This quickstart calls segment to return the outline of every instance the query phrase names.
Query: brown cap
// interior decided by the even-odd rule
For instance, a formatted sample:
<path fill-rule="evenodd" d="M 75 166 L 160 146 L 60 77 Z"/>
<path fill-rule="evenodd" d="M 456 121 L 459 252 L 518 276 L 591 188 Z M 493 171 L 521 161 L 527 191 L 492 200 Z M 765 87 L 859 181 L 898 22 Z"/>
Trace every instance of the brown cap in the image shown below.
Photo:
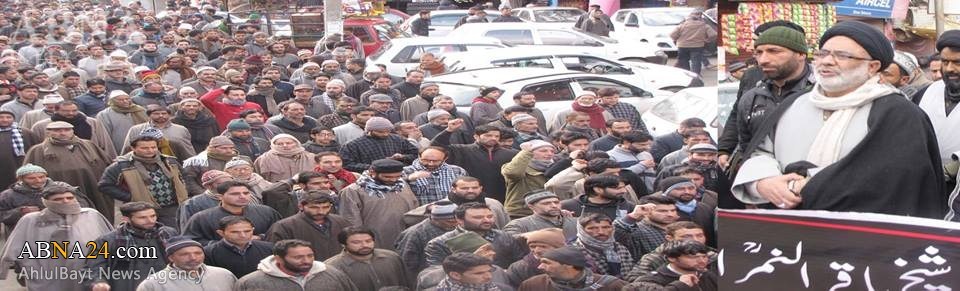
<path fill-rule="evenodd" d="M 46 127 L 46 129 L 72 129 L 75 127 L 71 124 L 66 122 L 60 121 L 50 122 Z"/>

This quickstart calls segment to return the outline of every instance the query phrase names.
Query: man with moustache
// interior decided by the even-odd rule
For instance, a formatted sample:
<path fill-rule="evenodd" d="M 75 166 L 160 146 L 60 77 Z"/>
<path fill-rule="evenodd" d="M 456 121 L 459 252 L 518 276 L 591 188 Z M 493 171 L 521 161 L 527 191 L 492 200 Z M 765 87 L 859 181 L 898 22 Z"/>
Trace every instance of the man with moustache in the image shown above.
<path fill-rule="evenodd" d="M 733 195 L 746 204 L 771 203 L 781 209 L 799 209 L 866 212 L 942 219 L 949 209 L 944 189 L 943 170 L 934 129 L 919 107 L 910 105 L 910 101 L 889 85 L 879 84 L 879 72 L 893 61 L 893 48 L 881 31 L 867 24 L 855 21 L 844 21 L 828 29 L 820 39 L 820 48 L 814 55 L 815 74 L 818 82 L 810 92 L 798 97 L 791 106 L 778 109 L 784 110 L 775 128 L 756 151 L 743 153 L 746 159 L 733 184 Z M 889 171 L 906 174 L 891 176 Z"/>
<path fill-rule="evenodd" d="M 532 210 L 533 214 L 528 216 L 510 221 L 503 229 L 507 233 L 513 235 L 518 235 L 543 229 L 555 228 L 563 230 L 562 235 L 566 238 L 573 238 L 576 234 L 576 222 L 574 218 L 568 216 L 564 216 L 561 207 L 561 201 L 555 193 L 545 190 L 537 190 L 524 195 L 524 201 L 528 208 Z"/>
<path fill-rule="evenodd" d="M 119 207 L 123 220 L 119 227 L 95 240 L 97 242 L 109 246 L 111 253 L 116 253 L 120 247 L 129 246 L 163 248 L 166 242 L 171 238 L 177 236 L 178 232 L 173 228 L 157 222 L 156 206 L 146 202 L 130 202 Z M 100 256 L 87 262 L 86 266 L 94 276 L 86 279 L 85 285 L 89 285 L 92 290 L 133 290 L 144 280 L 150 272 L 162 269 L 165 265 L 164 255 L 160 253 L 157 258 L 105 258 Z M 118 270 L 139 272 L 140 276 L 125 278 L 102 276 Z"/>
<path fill-rule="evenodd" d="M 478 179 L 470 176 L 459 176 L 452 182 L 452 186 L 448 189 L 446 198 L 419 207 L 403 215 L 406 225 L 414 225 L 429 216 L 428 208 L 441 201 L 448 201 L 452 202 L 456 205 L 461 205 L 471 202 L 475 202 L 488 205 L 495 215 L 496 225 L 497 229 L 505 227 L 510 222 L 510 218 L 503 206 L 499 201 L 487 197 L 483 190 L 483 187 Z"/>
<path fill-rule="evenodd" d="M 338 269 L 329 267 L 321 261 L 315 261 L 313 250 L 310 243 L 302 240 L 291 239 L 279 241 L 274 245 L 273 254 L 262 260 L 258 266 L 258 271 L 245 276 L 239 280 L 233 290 L 238 291 L 283 290 L 306 290 L 307 286 L 312 290 L 360 291 L 346 274 Z M 230 287 L 234 285 L 226 285 Z"/>
<path fill-rule="evenodd" d="M 391 247 L 405 226 L 400 218 L 405 213 L 417 207 L 418 205 L 417 199 L 406 182 L 401 180 L 404 163 L 391 159 L 380 159 L 372 162 L 368 165 L 369 169 L 359 177 L 354 184 L 348 186 L 339 192 L 340 199 L 340 212 L 352 225 L 362 225 L 372 228 L 380 239 L 376 245 L 381 248 Z"/>
<path fill-rule="evenodd" d="M 271 255 L 273 244 L 267 241 L 253 239 L 254 225 L 249 219 L 241 216 L 228 216 L 220 219 L 217 231 L 223 238 L 204 247 L 205 263 L 211 266 L 221 267 L 230 270 L 236 277 L 242 277 L 257 270 L 258 263 L 263 259 Z"/>
<path fill-rule="evenodd" d="M 403 101 L 400 107 L 400 112 L 402 120 L 414 120 L 417 115 L 429 111 L 433 105 L 434 100 L 439 94 L 439 86 L 437 83 L 429 82 L 419 83 L 419 94 L 410 97 Z"/>
<path fill-rule="evenodd" d="M 376 237 L 373 231 L 363 226 L 351 226 L 343 229 L 338 236 L 338 240 L 343 247 L 343 253 L 323 261 L 328 265 L 344 272 L 360 290 L 384 290 L 380 288 L 400 288 L 412 286 L 408 280 L 409 275 L 405 273 L 404 263 L 398 254 L 391 250 L 374 247 Z"/>
<path fill-rule="evenodd" d="M 338 254 L 340 249 L 338 237 L 342 229 L 351 225 L 344 217 L 332 213 L 336 203 L 334 194 L 328 190 L 310 189 L 299 193 L 298 214 L 283 219 L 274 224 L 267 233 L 266 240 L 275 242 L 290 239 L 297 239 L 309 242 L 314 251 L 314 256 L 319 260 L 325 260 Z M 307 182 L 306 187 L 315 187 Z"/>
<path fill-rule="evenodd" d="M 952 30 L 944 33 L 937 42 L 937 48 L 940 53 L 941 69 L 942 78 L 920 92 L 914 97 L 919 97 L 918 104 L 929 118 L 937 135 L 940 157 L 949 176 L 946 186 L 948 191 L 952 191 L 950 205 L 951 209 L 948 215 L 947 220 L 960 221 L 957 213 L 960 209 L 960 202 L 956 198 L 956 193 L 960 192 L 956 185 L 957 170 L 960 164 L 956 157 L 960 149 L 960 140 L 952 136 L 950 132 L 960 126 L 960 114 L 955 114 L 956 106 L 960 101 L 960 67 L 958 63 L 960 59 L 960 30 Z"/>
<path fill-rule="evenodd" d="M 525 253 L 524 247 L 520 244 L 516 238 L 501 230 L 495 228 L 495 215 L 488 205 L 475 202 L 469 202 L 458 206 L 455 215 L 458 222 L 457 228 L 429 241 L 424 251 L 428 265 L 440 265 L 446 257 L 454 253 L 445 242 L 465 232 L 473 232 L 481 236 L 491 244 L 496 253 L 494 263 L 502 268 L 506 268 L 512 263 L 522 258 Z"/>
<path fill-rule="evenodd" d="M 429 241 L 446 233 L 455 229 L 457 222 L 455 218 L 455 212 L 457 205 L 449 201 L 441 200 L 425 207 L 429 218 L 414 225 L 401 232 L 394 246 L 394 250 L 401 256 L 404 262 L 406 270 L 410 280 L 414 281 L 419 273 L 428 267 L 426 256 L 423 251 Z"/>
<path fill-rule="evenodd" d="M 247 217 L 255 225 L 254 238 L 260 240 L 274 223 L 281 219 L 279 213 L 267 206 L 250 203 L 252 193 L 249 185 L 236 181 L 227 181 L 217 186 L 217 192 L 221 195 L 219 207 L 210 208 L 199 212 L 190 217 L 185 228 L 181 230 L 184 235 L 192 238 L 204 245 L 208 245 L 221 239 L 222 235 L 216 231 L 222 218 L 233 215 Z"/>
<path fill-rule="evenodd" d="M 161 274 L 152 274 L 137 287 L 136 291 L 187 290 L 223 291 L 234 290 L 233 286 L 237 282 L 237 278 L 227 269 L 204 264 L 205 257 L 202 245 L 196 241 L 184 236 L 177 236 L 166 241 L 164 252 L 169 263 L 166 268 L 157 272 Z"/>
<path fill-rule="evenodd" d="M 720 164 L 725 167 L 731 155 L 735 154 L 739 144 L 741 150 L 752 141 L 754 135 L 764 123 L 765 117 L 770 115 L 776 107 L 790 97 L 802 95 L 810 91 L 816 81 L 811 66 L 807 65 L 807 46 L 803 32 L 791 28 L 787 26 L 778 26 L 766 30 L 762 33 L 755 44 L 755 58 L 762 71 L 764 78 L 757 87 L 745 92 L 738 100 L 727 122 L 722 134 L 718 139 L 718 146 L 720 153 Z"/>
<path fill-rule="evenodd" d="M 711 261 L 710 257 L 711 249 L 702 243 L 694 240 L 684 240 L 670 243 L 663 252 L 670 262 L 649 275 L 638 278 L 632 283 L 621 289 L 626 291 L 661 290 L 718 290 L 718 279 L 716 274 L 707 268 Z"/>

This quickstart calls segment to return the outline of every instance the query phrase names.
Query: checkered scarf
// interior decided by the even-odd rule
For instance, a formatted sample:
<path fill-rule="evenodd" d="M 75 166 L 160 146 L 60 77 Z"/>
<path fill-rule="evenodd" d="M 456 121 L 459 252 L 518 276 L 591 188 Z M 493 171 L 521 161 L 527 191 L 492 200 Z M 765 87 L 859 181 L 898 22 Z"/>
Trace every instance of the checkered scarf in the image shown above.
<path fill-rule="evenodd" d="M 355 182 L 362 187 L 369 196 L 374 196 L 380 198 L 385 198 L 386 193 L 393 193 L 402 191 L 405 182 L 402 180 L 397 181 L 394 185 L 383 185 L 378 183 L 374 178 L 370 176 L 366 173 L 365 173 Z"/>
<path fill-rule="evenodd" d="M 18 123 L 14 122 L 10 127 L 0 128 L 0 132 L 4 132 L 11 131 L 11 138 L 14 150 L 15 156 L 20 157 L 25 156 L 25 146 L 22 134 L 21 135 L 20 129 Z"/>

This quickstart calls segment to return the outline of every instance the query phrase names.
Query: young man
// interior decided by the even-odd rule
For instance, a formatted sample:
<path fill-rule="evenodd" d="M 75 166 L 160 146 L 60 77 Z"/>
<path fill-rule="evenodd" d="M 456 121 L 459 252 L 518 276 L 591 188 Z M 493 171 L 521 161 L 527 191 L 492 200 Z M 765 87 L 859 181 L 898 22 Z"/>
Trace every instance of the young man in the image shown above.
<path fill-rule="evenodd" d="M 523 281 L 518 290 L 523 291 L 539 291 L 560 290 L 560 286 L 573 290 L 592 290 L 615 291 L 619 290 L 628 283 L 613 276 L 593 273 L 588 267 L 586 257 L 577 249 L 573 247 L 562 247 L 547 251 L 540 257 L 538 269 L 545 273 Z"/>
<path fill-rule="evenodd" d="M 449 256 L 444 260 L 442 265 L 446 278 L 442 280 L 436 288 L 436 290 L 476 290 L 480 291 L 493 290 L 500 290 L 496 284 L 492 282 L 493 277 L 492 272 L 494 268 L 490 260 L 481 256 L 472 253 L 460 252 Z"/>
<path fill-rule="evenodd" d="M 163 249 L 167 241 L 178 234 L 176 229 L 157 222 L 157 207 L 147 202 L 130 202 L 119 207 L 124 222 L 116 229 L 95 240 L 109 246 L 111 254 L 117 253 L 119 247 L 134 245 L 138 247 L 153 247 L 157 249 Z M 150 272 L 162 269 L 166 264 L 164 258 L 139 258 L 135 259 L 114 257 L 110 258 L 98 257 L 87 262 L 86 266 L 94 276 L 87 284 L 94 290 L 106 290 L 102 288 L 109 288 L 113 290 L 134 290 L 141 282 L 145 280 Z M 142 275 L 126 278 L 102 276 L 116 270 L 137 271 Z"/>
<path fill-rule="evenodd" d="M 664 252 L 670 264 L 660 267 L 655 273 L 641 277 L 622 290 L 662 290 L 666 289 L 685 290 L 718 290 L 717 275 L 707 269 L 710 259 L 708 255 L 710 249 L 702 243 L 690 240 L 671 242 Z"/>
<path fill-rule="evenodd" d="M 300 212 L 296 215 L 284 218 L 271 227 L 267 234 L 266 239 L 270 241 L 279 241 L 289 239 L 297 239 L 309 242 L 314 250 L 314 256 L 321 261 L 337 255 L 340 248 L 338 237 L 343 228 L 351 225 L 346 219 L 339 215 L 332 213 L 336 202 L 331 192 L 323 190 L 307 190 L 298 196 L 300 200 L 298 204 Z"/>
<path fill-rule="evenodd" d="M 345 273 L 335 268 L 328 268 L 325 263 L 315 260 L 310 243 L 302 240 L 291 239 L 279 241 L 274 245 L 273 254 L 262 260 L 258 266 L 258 271 L 245 276 L 238 281 L 235 287 L 230 284 L 228 288 L 239 291 L 276 290 L 304 290 L 308 285 L 311 289 L 323 290 L 360 291 Z"/>
<path fill-rule="evenodd" d="M 404 264 L 401 259 L 395 252 L 385 249 L 374 248 L 376 237 L 373 231 L 361 226 L 351 226 L 343 229 L 338 235 L 338 239 L 343 248 L 343 253 L 326 260 L 325 263 L 346 273 L 359 290 L 380 290 L 386 288 L 407 287 L 411 285 L 407 280 L 409 275 L 405 273 Z"/>
<path fill-rule="evenodd" d="M 273 244 L 267 241 L 254 239 L 254 223 L 247 218 L 240 216 L 227 216 L 220 219 L 216 232 L 223 238 L 204 247 L 205 264 L 212 266 L 221 267 L 230 270 L 237 278 L 242 277 L 257 270 L 258 263 L 263 259 L 271 255 Z"/>
<path fill-rule="evenodd" d="M 250 203 L 252 194 L 249 185 L 235 181 L 228 181 L 217 187 L 217 191 L 221 196 L 221 203 L 219 207 L 204 210 L 191 217 L 182 231 L 184 235 L 194 238 L 203 245 L 208 245 L 221 239 L 222 235 L 217 231 L 220 219 L 224 217 L 236 215 L 248 218 L 255 225 L 254 239 L 262 239 L 271 225 L 281 219 L 279 213 L 269 207 Z"/>
<path fill-rule="evenodd" d="M 184 290 L 232 291 L 237 279 L 229 270 L 204 264 L 205 255 L 201 244 L 183 236 L 177 236 L 166 241 L 165 252 L 169 265 L 154 275 L 150 276 L 135 289 L 141 291 Z"/>

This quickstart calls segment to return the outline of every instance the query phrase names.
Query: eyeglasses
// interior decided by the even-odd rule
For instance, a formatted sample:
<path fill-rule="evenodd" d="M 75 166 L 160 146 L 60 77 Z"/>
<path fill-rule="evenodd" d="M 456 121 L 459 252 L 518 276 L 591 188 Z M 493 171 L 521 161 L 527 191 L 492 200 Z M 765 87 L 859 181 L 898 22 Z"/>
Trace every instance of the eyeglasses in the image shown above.
<path fill-rule="evenodd" d="M 829 56 L 833 56 L 834 60 L 841 61 L 856 60 L 869 61 L 874 59 L 868 58 L 858 57 L 848 52 L 840 51 L 821 50 L 817 50 L 812 54 L 815 59 L 823 59 Z"/>

